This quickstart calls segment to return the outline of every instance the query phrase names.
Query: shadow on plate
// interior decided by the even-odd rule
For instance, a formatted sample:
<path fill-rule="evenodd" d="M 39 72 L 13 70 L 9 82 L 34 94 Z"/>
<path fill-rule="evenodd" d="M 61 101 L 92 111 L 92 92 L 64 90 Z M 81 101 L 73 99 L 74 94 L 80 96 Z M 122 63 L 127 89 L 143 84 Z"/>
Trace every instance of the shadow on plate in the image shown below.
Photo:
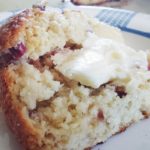
<path fill-rule="evenodd" d="M 0 149 L 7 150 L 19 150 L 21 149 L 20 145 L 19 145 L 14 137 L 8 128 L 5 122 L 5 120 L 2 112 L 0 112 L 0 147 L 1 147 Z"/>

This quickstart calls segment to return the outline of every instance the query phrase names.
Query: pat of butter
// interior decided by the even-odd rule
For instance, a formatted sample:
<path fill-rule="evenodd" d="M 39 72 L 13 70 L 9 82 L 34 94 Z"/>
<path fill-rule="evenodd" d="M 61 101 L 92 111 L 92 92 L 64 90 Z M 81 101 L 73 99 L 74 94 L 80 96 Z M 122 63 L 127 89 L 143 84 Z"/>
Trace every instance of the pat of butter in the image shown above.
<path fill-rule="evenodd" d="M 126 46 L 126 45 L 115 42 L 109 39 L 100 39 L 96 36 L 90 33 L 88 39 L 84 42 L 82 50 L 78 50 L 73 52 L 64 53 L 60 53 L 54 56 L 53 58 L 54 62 L 56 65 L 56 69 L 60 71 L 63 75 L 69 78 L 79 82 L 84 85 L 89 86 L 93 88 L 97 88 L 101 85 L 110 81 L 114 79 L 121 79 L 127 77 L 133 69 L 138 67 L 138 68 L 146 70 L 148 65 L 147 62 L 147 58 L 146 53 L 142 51 L 138 51 L 138 52 Z"/>

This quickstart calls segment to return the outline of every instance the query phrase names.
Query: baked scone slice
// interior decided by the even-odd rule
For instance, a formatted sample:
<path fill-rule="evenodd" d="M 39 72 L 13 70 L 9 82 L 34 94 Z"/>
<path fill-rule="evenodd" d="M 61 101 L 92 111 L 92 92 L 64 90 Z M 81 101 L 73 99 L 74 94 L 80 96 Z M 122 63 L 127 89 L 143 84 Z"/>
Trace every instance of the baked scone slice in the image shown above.
<path fill-rule="evenodd" d="M 34 8 L 22 12 L 13 18 L 5 25 L 0 28 L 0 48 L 1 54 L 0 58 L 1 68 L 0 78 L 1 82 L 2 99 L 1 100 L 4 113 L 8 124 L 11 129 L 25 149 L 30 150 L 82 150 L 88 147 L 91 147 L 98 143 L 106 140 L 111 136 L 121 131 L 132 123 L 149 116 L 150 104 L 150 74 L 148 67 L 147 54 L 141 51 L 137 52 L 124 44 L 120 30 L 109 26 L 89 17 L 82 13 L 77 11 L 47 11 L 40 8 Z"/>

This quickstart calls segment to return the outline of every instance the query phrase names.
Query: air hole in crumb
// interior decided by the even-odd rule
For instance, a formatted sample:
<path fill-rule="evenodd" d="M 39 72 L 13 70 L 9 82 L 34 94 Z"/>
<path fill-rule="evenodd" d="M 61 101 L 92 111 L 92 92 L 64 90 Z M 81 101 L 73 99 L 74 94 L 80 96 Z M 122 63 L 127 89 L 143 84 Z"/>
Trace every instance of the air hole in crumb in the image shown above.
<path fill-rule="evenodd" d="M 39 116 L 37 114 L 37 110 L 35 109 L 33 110 L 28 110 L 28 114 L 30 118 L 34 118 L 35 120 L 39 120 Z"/>
<path fill-rule="evenodd" d="M 104 115 L 102 110 L 100 109 L 97 115 L 97 116 L 99 120 L 99 121 L 103 121 L 104 119 Z"/>
<path fill-rule="evenodd" d="M 149 116 L 149 114 L 145 111 L 141 111 L 142 115 L 146 118 L 150 117 Z"/>
<path fill-rule="evenodd" d="M 122 98 L 126 96 L 127 94 L 124 86 L 116 86 L 115 89 L 115 91 L 120 98 Z"/>
<path fill-rule="evenodd" d="M 31 64 L 41 72 L 45 71 L 44 70 L 44 69 L 39 59 L 37 60 L 31 60 L 33 59 L 29 60 L 29 64 Z"/>
<path fill-rule="evenodd" d="M 71 50 L 81 49 L 83 47 L 81 46 L 83 45 L 74 43 L 68 42 L 66 42 L 66 46 L 65 44 L 64 48 L 69 48 Z"/>
<path fill-rule="evenodd" d="M 100 86 L 99 88 L 95 89 L 92 90 L 90 94 L 90 96 L 98 96 L 103 90 L 105 86 Z"/>
<path fill-rule="evenodd" d="M 110 81 L 100 86 L 99 88 L 95 89 L 92 88 L 92 90 L 90 94 L 90 96 L 98 96 L 103 90 L 106 86 L 106 85 L 111 84 L 112 81 Z"/>
<path fill-rule="evenodd" d="M 51 101 L 51 99 L 49 100 L 45 100 L 38 102 L 37 103 L 37 109 L 43 107 L 48 107 L 50 105 Z"/>
<path fill-rule="evenodd" d="M 49 107 L 51 104 L 52 98 L 49 100 L 45 100 L 38 102 L 37 103 L 36 108 L 32 110 L 28 110 L 29 117 L 34 118 L 34 119 L 39 120 L 39 117 L 37 111 L 38 113 L 38 109 L 43 108 Z"/>
<path fill-rule="evenodd" d="M 46 136 L 45 137 L 54 141 L 56 139 L 54 135 L 52 133 L 48 133 L 44 135 Z"/>
<path fill-rule="evenodd" d="M 43 67 L 46 66 L 50 67 L 48 68 L 53 68 L 54 66 L 53 61 L 50 59 L 52 58 L 47 55 L 44 55 L 46 56 L 42 56 L 40 59 L 40 62 Z"/>
<path fill-rule="evenodd" d="M 76 109 L 76 105 L 75 104 L 71 104 L 68 106 L 68 110 L 71 111 L 75 109 Z"/>

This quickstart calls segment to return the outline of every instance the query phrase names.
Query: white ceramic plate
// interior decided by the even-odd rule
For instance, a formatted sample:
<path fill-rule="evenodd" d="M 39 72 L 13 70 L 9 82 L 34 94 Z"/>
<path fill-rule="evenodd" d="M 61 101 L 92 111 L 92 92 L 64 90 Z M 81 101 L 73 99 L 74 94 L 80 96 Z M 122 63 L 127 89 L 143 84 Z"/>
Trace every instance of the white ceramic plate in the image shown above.
<path fill-rule="evenodd" d="M 130 127 L 124 132 L 120 134 L 116 135 L 112 137 L 103 144 L 96 146 L 95 150 L 150 150 L 150 119 L 147 119 L 133 125 Z M 0 111 L 0 150 L 20 150 L 22 149 L 18 143 L 16 141 L 14 137 L 11 133 L 9 129 L 7 127 L 4 120 L 3 114 Z M 144 49 L 150 49 L 150 39 L 144 37 L 129 33 L 123 32 L 123 34 L 125 38 L 127 44 L 132 47 L 138 49 L 146 50 Z M 6 16 L 9 16 L 9 14 L 6 14 Z"/>

